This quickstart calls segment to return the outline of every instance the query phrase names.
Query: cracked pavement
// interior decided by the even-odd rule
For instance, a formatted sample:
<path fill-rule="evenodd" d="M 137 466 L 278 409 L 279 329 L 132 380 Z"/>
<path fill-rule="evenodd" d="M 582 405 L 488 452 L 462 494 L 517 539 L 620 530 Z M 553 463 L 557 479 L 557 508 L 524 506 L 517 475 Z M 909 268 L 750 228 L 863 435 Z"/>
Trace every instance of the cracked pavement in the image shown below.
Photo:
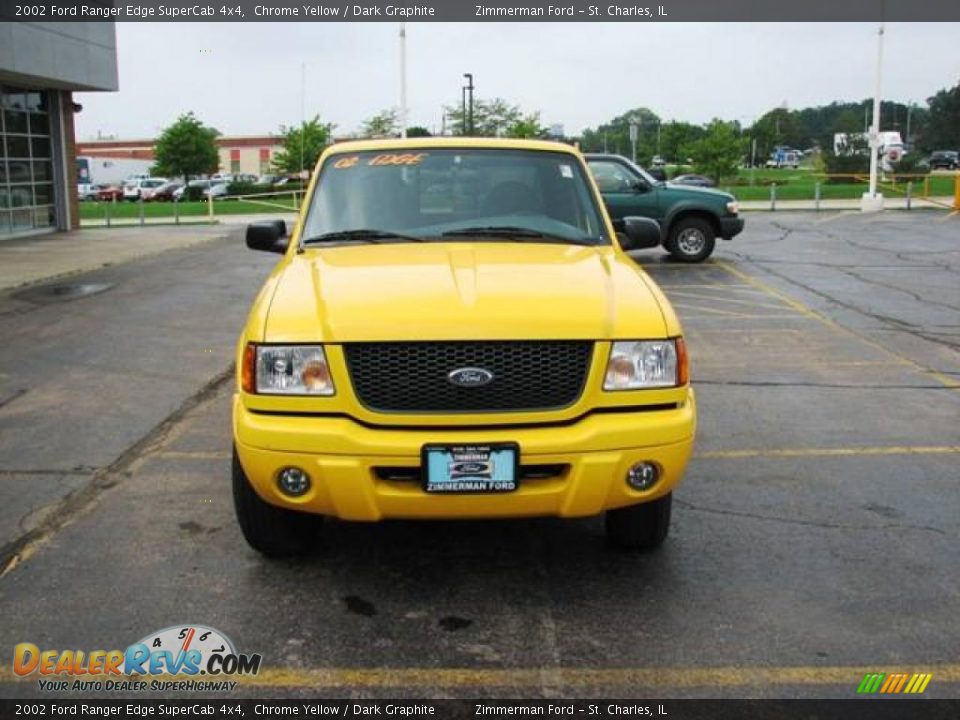
<path fill-rule="evenodd" d="M 644 556 L 614 552 L 604 545 L 601 519 L 359 524 L 328 521 L 318 555 L 297 561 L 268 561 L 245 546 L 234 518 L 229 490 L 231 361 L 235 334 L 273 258 L 244 251 L 235 238 L 99 271 L 89 279 L 117 283 L 109 292 L 17 315 L 11 298 L 0 300 L 0 327 L 9 341 L 0 351 L 0 518 L 10 553 L 0 588 L 0 650 L 25 640 L 56 648 L 121 648 L 156 628 L 202 622 L 226 632 L 242 652 L 262 652 L 268 672 L 235 696 L 538 696 L 655 694 L 662 697 L 853 697 L 864 668 L 934 673 L 925 696 L 958 698 L 960 486 L 960 352 L 960 218 L 944 221 L 942 213 L 904 212 L 873 216 L 802 213 L 748 214 L 746 231 L 701 266 L 674 265 L 656 251 L 636 254 L 674 302 L 686 330 L 700 409 L 696 455 L 676 496 L 672 534 L 660 552 Z M 0 669 L 0 697 L 37 696 L 36 680 L 18 681 Z"/>

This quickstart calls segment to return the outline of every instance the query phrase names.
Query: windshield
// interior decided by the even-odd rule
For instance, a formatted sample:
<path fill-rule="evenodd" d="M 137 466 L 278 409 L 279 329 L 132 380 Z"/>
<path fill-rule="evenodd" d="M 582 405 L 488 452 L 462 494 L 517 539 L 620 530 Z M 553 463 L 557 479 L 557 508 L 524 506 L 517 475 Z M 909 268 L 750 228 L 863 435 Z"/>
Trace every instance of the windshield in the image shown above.
<path fill-rule="evenodd" d="M 407 148 L 402 150 L 361 152 L 331 156 L 324 164 L 307 215 L 302 237 L 305 243 L 364 238 L 390 236 L 394 241 L 479 239 L 489 240 L 569 242 L 579 244 L 609 244 L 599 211 L 579 162 L 567 153 L 519 150 Z"/>

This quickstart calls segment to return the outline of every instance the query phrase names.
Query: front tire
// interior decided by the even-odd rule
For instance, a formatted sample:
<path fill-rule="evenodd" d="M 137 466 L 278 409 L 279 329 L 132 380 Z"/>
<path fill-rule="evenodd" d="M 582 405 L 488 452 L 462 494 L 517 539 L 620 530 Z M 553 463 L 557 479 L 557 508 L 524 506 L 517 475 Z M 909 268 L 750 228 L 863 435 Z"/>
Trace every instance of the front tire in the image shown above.
<path fill-rule="evenodd" d="M 237 518 L 246 541 L 252 548 L 269 557 L 277 557 L 308 554 L 316 545 L 319 531 L 322 524 L 322 516 L 298 512 L 277 507 L 263 501 L 252 487 L 241 465 L 234 447 L 232 466 L 233 499 Z"/>
<path fill-rule="evenodd" d="M 700 217 L 692 217 L 679 220 L 671 227 L 666 248 L 673 258 L 681 262 L 693 263 L 705 261 L 714 251 L 716 241 L 714 229 L 708 220 Z"/>
<path fill-rule="evenodd" d="M 615 547 L 630 550 L 653 550 L 662 545 L 668 535 L 671 517 L 672 493 L 650 502 L 606 511 L 605 524 L 607 539 Z"/>

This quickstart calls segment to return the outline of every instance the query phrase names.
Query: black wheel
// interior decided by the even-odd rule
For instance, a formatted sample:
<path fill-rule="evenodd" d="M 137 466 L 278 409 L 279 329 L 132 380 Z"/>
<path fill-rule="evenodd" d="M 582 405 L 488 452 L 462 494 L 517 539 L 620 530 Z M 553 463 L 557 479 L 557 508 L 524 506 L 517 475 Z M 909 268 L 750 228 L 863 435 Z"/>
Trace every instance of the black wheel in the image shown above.
<path fill-rule="evenodd" d="M 668 534 L 671 516 L 672 493 L 646 503 L 606 511 L 605 525 L 608 542 L 617 547 L 633 550 L 652 550 L 658 548 L 664 541 Z"/>
<path fill-rule="evenodd" d="M 274 506 L 262 500 L 251 486 L 234 449 L 233 453 L 232 474 L 233 495 L 236 514 L 245 539 L 251 547 L 263 554 L 270 557 L 307 554 L 315 547 L 322 522 L 322 516 L 288 510 Z"/>
<path fill-rule="evenodd" d="M 665 246 L 673 258 L 679 261 L 692 263 L 705 261 L 712 253 L 715 246 L 715 233 L 710 221 L 700 217 L 690 217 L 679 220 L 671 227 L 668 240 Z"/>

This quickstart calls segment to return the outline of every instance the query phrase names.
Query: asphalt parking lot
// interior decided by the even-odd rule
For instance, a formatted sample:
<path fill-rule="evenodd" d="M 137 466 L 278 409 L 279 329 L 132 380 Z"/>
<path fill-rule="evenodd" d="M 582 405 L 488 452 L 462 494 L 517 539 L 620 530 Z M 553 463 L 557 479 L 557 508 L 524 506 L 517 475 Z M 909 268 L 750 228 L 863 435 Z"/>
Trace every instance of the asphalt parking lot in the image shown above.
<path fill-rule="evenodd" d="M 121 649 L 155 629 L 199 622 L 225 631 L 241 651 L 263 653 L 265 670 L 236 689 L 235 696 L 437 697 L 606 695 L 660 697 L 853 697 L 864 672 L 932 672 L 926 697 L 960 696 L 960 555 L 956 552 L 960 531 L 960 217 L 915 211 L 882 215 L 791 213 L 749 215 L 745 232 L 703 265 L 678 265 L 653 252 L 636 255 L 667 292 L 685 324 L 699 404 L 697 451 L 675 501 L 671 537 L 656 554 L 625 554 L 606 548 L 600 519 L 360 524 L 329 522 L 318 555 L 297 561 L 266 561 L 245 546 L 234 518 L 229 488 L 231 362 L 233 337 L 272 260 L 242 250 L 237 236 L 84 275 L 113 288 L 73 302 L 34 307 L 8 295 L 0 299 L 0 326 L 9 340 L 0 353 L 0 462 L 5 497 L 37 492 L 27 534 L 18 512 L 0 510 L 9 541 L 0 587 L 0 649 L 25 641 L 52 648 Z M 17 681 L 7 665 L 0 672 L 0 697 L 37 696 L 36 680 Z M 69 483 L 66 503 L 43 513 L 45 498 L 56 496 Z"/>

